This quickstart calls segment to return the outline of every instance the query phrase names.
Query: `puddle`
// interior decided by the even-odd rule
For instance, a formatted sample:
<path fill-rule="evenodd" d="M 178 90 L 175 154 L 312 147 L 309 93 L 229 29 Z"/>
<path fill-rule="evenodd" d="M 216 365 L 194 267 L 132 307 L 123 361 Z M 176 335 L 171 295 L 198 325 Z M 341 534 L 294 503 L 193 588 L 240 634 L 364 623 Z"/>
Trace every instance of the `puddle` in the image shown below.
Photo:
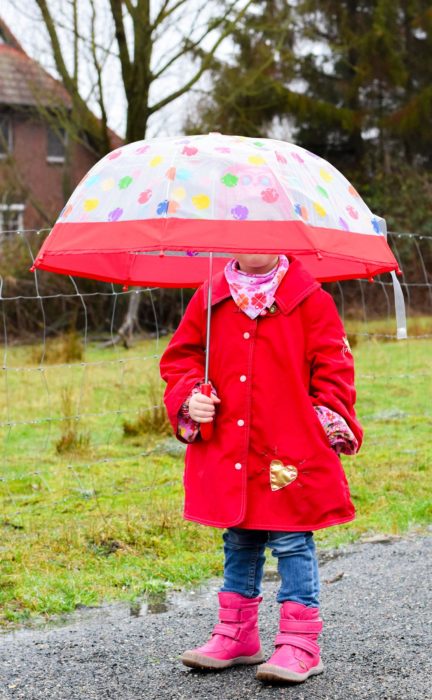
<path fill-rule="evenodd" d="M 221 579 L 212 579 L 196 589 L 176 591 L 171 589 L 158 592 L 150 592 L 140 598 L 130 602 L 109 603 L 98 606 L 79 605 L 74 612 L 51 617 L 47 619 L 42 617 L 33 619 L 23 626 L 12 629 L 0 630 L 0 639 L 4 641 L 9 636 L 32 634 L 36 631 L 45 631 L 61 627 L 100 624 L 101 618 L 106 622 L 114 622 L 130 617 L 142 617 L 148 615 L 156 615 L 166 613 L 172 610 L 187 610 L 195 607 L 197 603 L 203 607 L 209 607 L 214 608 L 217 596 L 221 583 Z M 319 551 L 318 556 L 320 565 L 351 554 L 343 548 L 327 551 Z M 266 567 L 264 574 L 264 583 L 279 582 L 279 575 L 276 569 L 272 567 Z"/>

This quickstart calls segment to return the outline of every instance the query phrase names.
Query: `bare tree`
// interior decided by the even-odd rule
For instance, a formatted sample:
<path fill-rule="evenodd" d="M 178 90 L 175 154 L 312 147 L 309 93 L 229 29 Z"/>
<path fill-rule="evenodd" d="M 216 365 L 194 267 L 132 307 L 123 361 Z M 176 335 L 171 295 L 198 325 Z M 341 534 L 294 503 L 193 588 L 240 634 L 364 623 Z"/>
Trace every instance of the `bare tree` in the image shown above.
<path fill-rule="evenodd" d="M 70 0 L 60 3 L 55 0 L 30 0 L 37 8 L 49 37 L 53 61 L 59 76 L 72 101 L 71 124 L 79 126 L 97 156 L 102 157 L 110 148 L 107 100 L 106 94 L 110 71 L 119 68 L 126 102 L 126 143 L 145 138 L 150 117 L 189 91 L 210 68 L 215 55 L 224 40 L 234 31 L 236 24 L 255 0 L 208 1 L 186 0 L 89 0 Z M 83 94 L 82 70 L 91 66 L 91 95 Z M 98 105 L 99 116 L 96 117 L 90 106 Z M 15 1 L 16 10 L 20 10 L 19 4 Z"/>

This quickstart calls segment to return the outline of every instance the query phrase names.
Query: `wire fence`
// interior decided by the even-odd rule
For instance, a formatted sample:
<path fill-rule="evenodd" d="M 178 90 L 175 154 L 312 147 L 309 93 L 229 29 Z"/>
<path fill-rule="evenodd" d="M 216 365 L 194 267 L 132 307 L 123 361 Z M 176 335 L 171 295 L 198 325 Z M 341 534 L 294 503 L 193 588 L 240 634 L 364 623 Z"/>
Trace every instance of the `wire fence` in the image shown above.
<path fill-rule="evenodd" d="M 2 388 L 0 392 L 0 425 L 1 451 L 0 486 L 8 512 L 8 523 L 13 517 L 16 528 L 30 507 L 33 513 L 80 500 L 88 502 L 101 497 L 111 498 L 172 488 L 176 482 L 155 470 L 146 475 L 146 465 L 157 455 L 181 456 L 183 448 L 168 433 L 162 402 L 163 387 L 158 372 L 159 359 L 170 333 L 183 313 L 188 297 L 182 290 L 134 289 L 125 292 L 118 286 L 29 271 L 45 231 L 0 232 L 0 331 L 2 338 Z M 358 386 L 381 387 L 408 382 L 423 394 L 431 388 L 432 364 L 417 356 L 418 343 L 429 344 L 432 337 L 432 291 L 431 264 L 432 236 L 403 233 L 389 233 L 389 240 L 404 275 L 401 281 L 408 313 L 408 339 L 397 342 L 392 283 L 389 276 L 380 276 L 373 284 L 364 280 L 328 284 L 346 326 L 351 344 L 371 348 L 399 344 L 393 365 L 372 351 L 357 373 Z M 133 341 L 125 343 L 119 331 L 133 296 L 138 297 L 138 311 Z M 395 409 L 395 419 L 421 414 L 431 416 L 431 408 L 421 408 L 403 412 Z M 131 464 L 136 465 L 134 480 L 122 481 L 120 477 L 125 470 L 129 472 Z"/>

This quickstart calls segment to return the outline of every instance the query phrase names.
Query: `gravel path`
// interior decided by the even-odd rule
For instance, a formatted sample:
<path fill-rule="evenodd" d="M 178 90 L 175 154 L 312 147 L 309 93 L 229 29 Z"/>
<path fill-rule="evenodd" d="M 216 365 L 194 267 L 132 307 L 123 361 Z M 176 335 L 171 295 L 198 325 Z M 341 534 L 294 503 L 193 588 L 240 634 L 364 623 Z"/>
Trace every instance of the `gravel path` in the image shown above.
<path fill-rule="evenodd" d="M 203 642 L 215 621 L 217 581 L 213 581 L 200 591 L 173 597 L 167 611 L 155 614 L 119 605 L 102 607 L 74 615 L 66 625 L 34 630 L 21 630 L 0 636 L 0 699 L 59 700 L 138 700 L 265 700 L 269 699 L 320 700 L 432 700 L 431 655 L 432 588 L 431 563 L 432 538 L 410 538 L 358 544 L 343 549 L 336 557 L 323 556 L 321 568 L 323 614 L 326 629 L 321 638 L 325 672 L 301 685 L 288 687 L 264 685 L 255 680 L 253 667 L 240 667 L 216 674 L 200 673 L 183 667 L 176 658 L 185 649 Z M 265 600 L 261 607 L 261 628 L 265 651 L 270 653 L 279 610 L 274 602 L 277 581 L 270 575 L 265 583 Z"/>

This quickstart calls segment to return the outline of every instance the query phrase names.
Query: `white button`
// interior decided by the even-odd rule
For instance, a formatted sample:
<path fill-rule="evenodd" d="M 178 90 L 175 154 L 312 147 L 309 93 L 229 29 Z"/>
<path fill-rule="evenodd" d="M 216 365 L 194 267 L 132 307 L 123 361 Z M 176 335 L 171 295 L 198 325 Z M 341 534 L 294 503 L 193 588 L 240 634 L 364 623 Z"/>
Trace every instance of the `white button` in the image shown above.
<path fill-rule="evenodd" d="M 250 338 L 250 334 L 249 332 L 245 332 L 243 335 L 244 339 L 248 339 Z"/>
<path fill-rule="evenodd" d="M 236 463 L 235 465 L 235 469 L 237 470 L 241 470 L 242 466 L 241 463 Z"/>
<path fill-rule="evenodd" d="M 240 381 L 243 382 L 245 382 L 247 378 L 246 375 L 241 375 L 240 377 Z"/>
<path fill-rule="evenodd" d="M 243 419 L 239 419 L 237 422 L 237 425 L 240 426 L 244 426 L 244 421 Z"/>

